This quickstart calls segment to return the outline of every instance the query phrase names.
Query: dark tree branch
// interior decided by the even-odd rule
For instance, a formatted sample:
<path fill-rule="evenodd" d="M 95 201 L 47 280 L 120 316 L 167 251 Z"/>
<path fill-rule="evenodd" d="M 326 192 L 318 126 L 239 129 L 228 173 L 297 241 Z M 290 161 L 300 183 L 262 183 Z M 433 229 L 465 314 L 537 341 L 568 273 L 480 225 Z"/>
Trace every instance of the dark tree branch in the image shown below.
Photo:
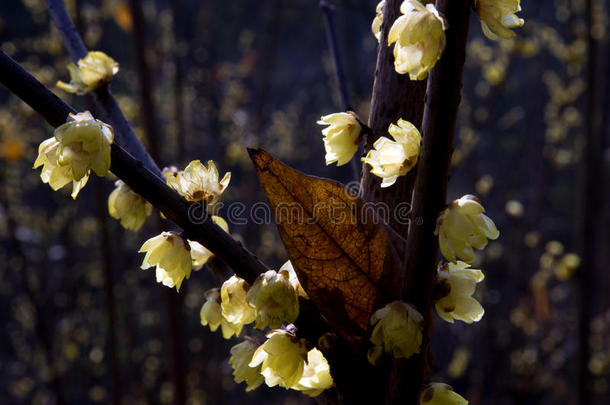
<path fill-rule="evenodd" d="M 160 170 L 155 162 L 139 140 L 135 134 L 111 93 L 108 85 L 105 85 L 93 92 L 88 94 L 96 116 L 103 121 L 109 123 L 115 129 L 116 142 L 144 164 L 147 168 L 160 177 Z M 45 0 L 46 5 L 53 20 L 62 37 L 63 41 L 70 56 L 75 64 L 87 55 L 87 50 L 81 38 L 68 13 L 62 0 Z"/>
<path fill-rule="evenodd" d="M 384 8 L 383 21 L 381 28 L 381 37 L 379 45 L 369 120 L 369 126 L 373 132 L 366 139 L 365 152 L 371 149 L 375 141 L 381 136 L 388 136 L 387 130 L 390 123 L 396 123 L 401 118 L 409 121 L 419 128 L 422 120 L 426 87 L 426 81 L 411 81 L 407 75 L 401 75 L 395 72 L 394 67 L 393 47 L 387 46 L 387 40 L 390 27 L 399 15 L 401 0 L 387 0 Z M 393 186 L 384 189 L 380 187 L 381 179 L 370 173 L 371 167 L 365 164 L 362 169 L 362 174 L 360 186 L 360 195 L 364 200 L 372 202 L 383 202 L 389 205 L 390 213 L 400 202 L 410 202 L 416 168 L 405 176 L 401 176 Z M 408 226 L 391 217 L 389 223 L 402 237 L 406 237 L 408 232 Z"/>
<path fill-rule="evenodd" d="M 189 239 L 198 241 L 226 263 L 241 277 L 252 283 L 258 275 L 268 269 L 261 261 L 212 221 L 210 216 L 195 217 L 203 208 L 194 204 L 190 205 L 140 162 L 114 142 L 111 146 L 111 171 L 127 184 L 130 188 L 155 206 L 185 231 Z M 0 51 L 0 82 L 45 118 L 50 125 L 56 127 L 66 122 L 68 115 L 77 111 L 60 99 L 4 53 Z"/>
<path fill-rule="evenodd" d="M 424 327 L 421 353 L 407 362 L 395 362 L 390 386 L 399 387 L 388 399 L 388 403 L 416 403 L 416 397 L 421 385 L 428 377 L 430 369 L 430 343 L 434 318 L 432 296 L 436 271 L 438 252 L 438 239 L 434 232 L 438 215 L 444 209 L 450 164 L 458 107 L 461 100 L 462 77 L 469 23 L 471 1 L 438 0 L 436 6 L 440 13 L 445 16 L 449 28 L 446 32 L 446 48 L 442 57 L 430 73 L 427 89 L 425 108 L 422 126 L 423 141 L 413 193 L 412 206 L 412 219 L 408 236 L 405 262 L 407 270 L 403 280 L 403 288 L 405 300 L 415 305 L 424 317 Z"/>
<path fill-rule="evenodd" d="M 334 18 L 335 6 L 326 0 L 321 0 L 319 6 L 323 15 L 325 26 L 326 36 L 328 44 L 332 57 L 335 70 L 335 77 L 342 107 L 345 111 L 353 109 L 349 101 L 341 54 L 338 46 L 334 23 Z"/>
<path fill-rule="evenodd" d="M 335 6 L 326 0 L 321 0 L 319 6 L 323 15 L 327 40 L 332 57 L 335 70 L 335 77 L 340 98 L 340 102 L 343 110 L 348 111 L 353 109 L 349 100 L 346 81 L 343 66 L 343 60 L 339 48 L 334 23 L 334 18 Z M 357 179 L 360 171 L 359 162 L 353 158 L 350 163 L 353 173 L 354 179 Z"/>
<path fill-rule="evenodd" d="M 603 228 L 598 225 L 604 220 L 605 178 L 604 163 L 604 140 L 602 122 L 602 83 L 599 65 L 599 56 L 600 40 L 595 38 L 592 31 L 595 23 L 594 8 L 592 0 L 586 0 L 585 4 L 587 36 L 587 67 L 586 74 L 587 86 L 585 104 L 585 134 L 586 138 L 584 142 L 582 188 L 584 198 L 581 216 L 581 233 L 583 262 L 579 272 L 580 290 L 578 383 L 579 404 L 588 404 L 592 402 L 592 378 L 589 365 L 591 355 L 590 336 L 593 313 L 598 300 L 596 298 L 596 285 L 600 282 L 598 274 L 601 274 L 601 254 L 607 246 L 601 243 L 604 236 Z"/>
<path fill-rule="evenodd" d="M 108 218 L 104 182 L 100 179 L 95 179 L 94 183 L 96 195 L 96 211 L 98 223 L 100 227 L 100 241 L 99 245 L 102 262 L 104 300 L 104 304 L 106 316 L 106 324 L 108 340 L 108 365 L 110 376 L 110 403 L 113 405 L 119 405 L 121 402 L 121 378 L 120 367 L 118 357 L 117 333 L 118 329 L 116 311 L 114 292 L 113 256 L 111 250 L 110 236 L 108 228 Z"/>
<path fill-rule="evenodd" d="M 111 147 L 111 171 L 137 193 L 156 207 L 178 226 L 182 228 L 189 239 L 199 242 L 207 248 L 219 259 L 232 268 L 235 274 L 252 284 L 259 275 L 269 270 L 260 260 L 211 220 L 211 216 L 204 214 L 200 205 L 188 203 L 170 188 L 164 182 L 118 145 L 113 143 Z M 65 123 L 67 116 L 76 111 L 39 82 L 19 65 L 0 50 L 0 82 L 42 116 L 53 128 Z M 329 331 L 327 324 L 309 301 L 303 301 L 297 324 L 306 337 L 315 342 L 321 333 Z"/>
<path fill-rule="evenodd" d="M 133 31 L 134 35 L 133 50 L 135 54 L 136 69 L 138 78 L 142 117 L 146 134 L 146 138 L 151 155 L 156 162 L 161 162 L 161 156 L 158 129 L 158 127 L 155 117 L 155 107 L 153 101 L 153 86 L 154 84 L 146 57 L 146 53 L 147 45 L 145 31 L 145 21 L 142 9 L 142 4 L 140 0 L 130 0 L 130 6 L 133 22 Z"/>

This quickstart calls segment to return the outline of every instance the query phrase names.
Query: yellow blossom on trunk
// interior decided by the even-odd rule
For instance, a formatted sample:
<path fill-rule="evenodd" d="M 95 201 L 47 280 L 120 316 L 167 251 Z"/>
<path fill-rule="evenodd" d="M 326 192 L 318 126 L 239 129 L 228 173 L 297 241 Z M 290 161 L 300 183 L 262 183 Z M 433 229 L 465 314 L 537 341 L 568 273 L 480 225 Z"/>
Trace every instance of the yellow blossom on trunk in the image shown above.
<path fill-rule="evenodd" d="M 449 291 L 447 295 L 439 299 L 435 305 L 438 315 L 445 321 L 452 323 L 457 319 L 466 323 L 478 322 L 484 316 L 484 310 L 480 303 L 472 296 L 476 288 L 476 284 L 480 282 L 484 279 L 484 275 L 481 270 L 468 268 L 471 266 L 464 262 L 459 261 L 455 264 L 451 263 L 447 263 L 438 270 L 439 281 L 444 282 Z"/>
<path fill-rule="evenodd" d="M 191 269 L 191 259 L 190 252 L 185 240 L 179 235 L 174 232 L 164 232 L 159 235 L 148 240 L 140 248 L 139 252 L 147 252 L 140 268 L 146 269 L 156 265 L 156 281 L 168 287 L 175 287 L 178 291 L 184 279 L 190 277 Z"/>
<path fill-rule="evenodd" d="M 309 300 L 309 297 L 301 285 L 299 281 L 296 273 L 290 260 L 288 260 L 283 264 L 279 270 L 280 275 L 285 272 L 288 274 L 288 278 L 291 284 L 297 293 L 298 296 Z"/>
<path fill-rule="evenodd" d="M 221 305 L 223 317 L 232 323 L 248 324 L 254 321 L 256 317 L 256 310 L 248 304 L 246 300 L 246 294 L 250 287 L 246 281 L 234 275 L 224 282 L 221 288 Z"/>
<path fill-rule="evenodd" d="M 114 60 L 104 53 L 99 51 L 91 51 L 83 58 L 77 62 L 78 66 L 72 63 L 67 66 L 70 73 L 71 79 L 70 83 L 66 83 L 61 81 L 57 81 L 57 86 L 61 89 L 69 93 L 84 94 L 94 90 L 110 82 L 112 78 L 119 71 L 119 65 Z"/>
<path fill-rule="evenodd" d="M 261 366 L 251 367 L 249 365 L 255 352 L 259 345 L 252 339 L 247 337 L 244 341 L 232 347 L 230 351 L 231 355 L 229 362 L 233 369 L 233 376 L 236 383 L 246 382 L 246 392 L 252 391 L 260 386 L 264 382 L 264 378 L 261 372 Z"/>
<path fill-rule="evenodd" d="M 374 35 L 378 42 L 380 41 L 381 37 L 381 27 L 383 20 L 383 15 L 385 3 L 385 0 L 381 0 L 378 4 L 376 8 L 376 15 L 372 23 L 371 29 Z"/>
<path fill-rule="evenodd" d="M 294 322 L 298 316 L 299 310 L 299 305 L 297 293 L 295 289 L 290 282 L 288 272 L 277 273 L 273 270 L 269 270 L 258 277 L 248 292 L 246 298 L 248 303 L 256 309 L 256 320 L 255 327 L 261 329 L 266 327 L 275 328 L 279 328 L 284 322 L 289 323 Z"/>
<path fill-rule="evenodd" d="M 131 190 L 123 181 L 119 180 L 115 182 L 115 188 L 108 197 L 108 210 L 110 215 L 114 218 L 120 220 L 120 224 L 126 229 L 136 231 L 140 229 L 145 222 L 146 218 L 152 213 L 152 205 L 145 200 L 139 195 Z"/>
<path fill-rule="evenodd" d="M 261 366 L 261 374 L 264 376 L 266 384 L 271 387 L 278 385 L 285 388 L 292 388 L 297 384 L 303 375 L 304 370 L 308 352 L 302 339 L 297 340 L 294 334 L 285 330 L 274 330 L 267 335 L 268 339 L 255 351 L 249 366 L 254 367 Z"/>
<path fill-rule="evenodd" d="M 237 336 L 241 333 L 243 326 L 242 324 L 234 323 L 229 322 L 223 315 L 222 310 L 219 290 L 216 288 L 206 291 L 205 295 L 206 301 L 203 305 L 200 311 L 200 321 L 203 326 L 209 326 L 210 330 L 213 332 L 217 330 L 220 325 L 223 337 L 223 338 L 228 339 L 234 335 Z"/>
<path fill-rule="evenodd" d="M 485 210 L 476 197 L 472 195 L 466 195 L 452 202 L 438 217 L 436 226 L 435 233 L 439 238 L 439 244 L 441 252 L 446 259 L 451 262 L 456 263 L 458 258 L 471 264 L 475 258 L 473 248 L 482 249 L 487 245 L 488 239 L 497 239 L 500 233 L 491 219 L 484 214 Z"/>
<path fill-rule="evenodd" d="M 331 164 L 336 162 L 338 166 L 344 165 L 350 161 L 358 149 L 361 139 L 360 133 L 361 131 L 361 126 L 354 113 L 348 112 L 339 112 L 320 117 L 322 118 L 316 124 L 329 126 L 321 131 L 324 136 L 323 140 L 326 153 L 325 159 L 327 165 Z"/>
<path fill-rule="evenodd" d="M 394 184 L 399 176 L 403 176 L 414 167 L 417 162 L 420 151 L 421 135 L 415 126 L 406 120 L 399 119 L 396 125 L 391 123 L 388 129 L 389 134 L 394 138 L 394 141 L 386 137 L 381 137 L 375 141 L 373 147 L 362 160 L 362 161 L 371 166 L 371 173 L 383 179 L 381 185 L 382 188 L 388 187 Z"/>
<path fill-rule="evenodd" d="M 371 324 L 375 325 L 370 339 L 372 343 L 383 348 L 386 353 L 392 353 L 395 358 L 409 358 L 414 354 L 419 353 L 422 340 L 423 322 L 423 317 L 412 305 L 399 301 L 395 301 L 374 312 L 371 318 Z"/>
<path fill-rule="evenodd" d="M 419 405 L 468 405 L 468 401 L 453 391 L 453 390 L 449 385 L 441 383 L 431 383 L 422 389 L 419 396 Z"/>
<path fill-rule="evenodd" d="M 87 181 L 91 169 L 99 176 L 105 176 L 110 167 L 110 147 L 114 138 L 112 127 L 96 119 L 88 112 L 70 114 L 67 122 L 55 129 L 54 137 L 42 142 L 39 147 L 39 153 L 33 168 L 43 167 L 41 174 L 42 181 L 49 184 L 53 189 L 57 190 L 72 181 L 73 185 L 72 197 L 75 198 Z"/>
<path fill-rule="evenodd" d="M 396 72 L 400 74 L 409 74 L 411 80 L 422 80 L 427 78 L 428 71 L 432 69 L 443 53 L 446 41 L 445 35 L 446 25 L 433 4 L 423 5 L 419 0 L 405 0 L 401 5 L 400 10 L 403 15 L 395 20 L 389 32 L 388 39 L 388 45 L 395 43 L 394 50 L 394 63 Z"/>
<path fill-rule="evenodd" d="M 520 0 L 475 0 L 474 4 L 475 10 L 480 21 L 483 32 L 486 37 L 492 40 L 503 38 L 507 39 L 516 36 L 512 29 L 513 28 L 524 26 L 524 19 L 518 18 L 515 13 L 521 11 Z"/>
<path fill-rule="evenodd" d="M 166 173 L 166 183 L 189 202 L 198 202 L 202 201 L 209 205 L 215 204 L 226 189 L 230 181 L 231 173 L 227 172 L 220 181 L 218 171 L 214 162 L 210 160 L 207 167 L 198 160 L 190 162 L 184 170 L 174 174 L 170 172 Z"/>
<path fill-rule="evenodd" d="M 304 368 L 302 377 L 293 388 L 310 397 L 315 397 L 319 395 L 325 390 L 331 388 L 334 384 L 330 371 L 328 362 L 323 355 L 318 349 L 314 348 L 307 353 L 307 362 Z"/>
<path fill-rule="evenodd" d="M 194 241 L 188 240 L 191 250 L 192 266 L 195 271 L 200 270 L 208 261 L 214 255 L 207 248 L 198 242 Z M 213 222 L 220 227 L 226 232 L 228 232 L 228 225 L 226 221 L 221 217 L 212 215 Z"/>

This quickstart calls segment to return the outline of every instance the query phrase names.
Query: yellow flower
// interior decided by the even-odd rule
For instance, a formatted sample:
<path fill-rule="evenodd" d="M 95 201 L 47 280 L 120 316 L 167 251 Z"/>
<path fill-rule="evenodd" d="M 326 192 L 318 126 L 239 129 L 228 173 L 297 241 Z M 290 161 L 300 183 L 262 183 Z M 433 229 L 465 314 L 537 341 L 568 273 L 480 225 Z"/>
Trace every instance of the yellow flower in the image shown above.
<path fill-rule="evenodd" d="M 340 112 L 327 115 L 322 117 L 316 124 L 329 126 L 321 131 L 324 136 L 323 140 L 326 153 L 325 157 L 327 165 L 337 162 L 338 167 L 349 162 L 357 151 L 361 138 L 360 134 L 361 127 L 354 113 L 348 112 Z"/>
<path fill-rule="evenodd" d="M 254 321 L 256 317 L 255 309 L 248 304 L 246 300 L 246 296 L 247 292 L 250 287 L 246 281 L 234 275 L 223 283 L 221 290 L 221 305 L 223 317 L 232 323 L 248 324 Z"/>
<path fill-rule="evenodd" d="M 428 71 L 432 69 L 443 53 L 446 41 L 444 32 L 446 28 L 445 23 L 433 4 L 424 5 L 417 0 L 405 0 L 401 5 L 400 10 L 403 15 L 396 19 L 389 32 L 388 39 L 388 45 L 395 43 L 394 52 L 394 63 L 396 72 L 400 74 L 409 74 L 411 80 L 422 80 L 427 78 Z"/>
<path fill-rule="evenodd" d="M 200 270 L 208 261 L 214 255 L 209 250 L 198 242 L 189 240 L 188 242 L 190 246 L 191 250 L 192 266 L 195 271 Z M 226 232 L 228 232 L 228 225 L 226 221 L 221 217 L 212 215 L 212 221 L 220 227 Z"/>
<path fill-rule="evenodd" d="M 57 82 L 57 86 L 61 89 L 69 93 L 84 94 L 97 89 L 102 86 L 110 82 L 112 78 L 119 71 L 119 65 L 111 58 L 102 52 L 96 51 L 91 51 L 83 58 L 78 61 L 78 67 L 72 63 L 67 66 L 69 70 L 71 78 L 70 84 L 60 81 Z"/>
<path fill-rule="evenodd" d="M 230 322 L 223 316 L 220 298 L 219 289 L 215 288 L 207 291 L 205 294 L 206 301 L 203 305 L 200 311 L 200 321 L 203 326 L 209 325 L 210 330 L 213 332 L 217 330 L 220 325 L 223 337 L 223 338 L 228 339 L 234 335 L 239 336 L 243 327 L 243 324 L 235 324 Z"/>
<path fill-rule="evenodd" d="M 484 316 L 484 310 L 480 303 L 472 297 L 478 283 L 484 279 L 484 275 L 481 270 L 468 268 L 471 266 L 463 261 L 459 261 L 455 264 L 451 263 L 447 263 L 438 270 L 439 280 L 443 281 L 449 290 L 448 294 L 437 301 L 435 306 L 438 314 L 443 320 L 452 323 L 456 320 L 460 320 L 466 323 L 478 322 Z"/>
<path fill-rule="evenodd" d="M 109 214 L 114 218 L 120 220 L 120 224 L 126 229 L 136 231 L 140 229 L 145 222 L 147 216 L 151 215 L 152 211 L 152 205 L 130 189 L 123 181 L 119 180 L 114 183 L 116 187 L 109 196 L 108 201 L 108 206 Z"/>
<path fill-rule="evenodd" d="M 73 190 L 71 195 L 75 199 L 80 191 L 87 183 L 89 176 L 88 174 L 79 180 L 74 180 L 70 166 L 60 166 L 57 159 L 57 154 L 60 144 L 55 138 L 49 138 L 41 143 L 39 147 L 39 153 L 33 167 L 35 169 L 43 164 L 43 168 L 40 176 L 43 182 L 49 184 L 54 191 L 58 190 L 70 182 L 73 182 Z"/>
<path fill-rule="evenodd" d="M 484 35 L 491 40 L 496 40 L 500 38 L 510 38 L 516 35 L 511 29 L 523 26 L 524 20 L 517 17 L 515 13 L 521 11 L 520 0 L 475 0 L 475 10 L 479 18 Z"/>
<path fill-rule="evenodd" d="M 77 194 L 87 182 L 91 169 L 99 176 L 105 176 L 110 167 L 110 146 L 114 139 L 112 127 L 96 119 L 88 112 L 70 114 L 67 122 L 54 130 L 54 138 L 48 139 L 41 143 L 38 156 L 34 164 L 33 169 L 43 165 L 41 176 L 42 181 L 49 184 L 55 191 L 71 181 L 73 182 L 72 198 L 76 198 Z"/>
<path fill-rule="evenodd" d="M 301 285 L 299 281 L 296 273 L 290 260 L 288 260 L 283 264 L 279 270 L 280 275 L 285 272 L 288 274 L 288 278 L 291 284 L 297 293 L 298 296 L 309 300 L 309 297 Z"/>
<path fill-rule="evenodd" d="M 302 339 L 297 340 L 294 334 L 285 330 L 274 330 L 267 335 L 268 339 L 255 351 L 249 366 L 254 367 L 261 366 L 261 374 L 264 376 L 266 384 L 271 387 L 279 385 L 285 388 L 292 388 L 297 384 L 303 375 L 307 354 L 307 350 Z"/>
<path fill-rule="evenodd" d="M 175 190 L 189 202 L 198 202 L 203 201 L 208 205 L 213 205 L 220 197 L 230 182 L 231 173 L 227 172 L 219 182 L 219 174 L 214 162 L 210 160 L 207 167 L 198 160 L 189 163 L 185 170 L 175 174 L 171 173 L 166 173 L 166 178 L 167 184 Z"/>
<path fill-rule="evenodd" d="M 397 125 L 390 124 L 388 131 L 395 141 L 393 141 L 386 137 L 381 137 L 374 143 L 373 147 L 362 160 L 362 161 L 372 166 L 371 173 L 383 179 L 381 185 L 382 188 L 388 187 L 394 184 L 399 176 L 403 176 L 414 167 L 418 160 L 420 150 L 421 136 L 419 132 L 415 126 L 409 122 L 399 118 Z"/>
<path fill-rule="evenodd" d="M 139 252 L 146 252 L 141 268 L 146 269 L 156 265 L 156 278 L 158 282 L 168 287 L 175 287 L 178 291 L 183 280 L 190 277 L 191 269 L 191 258 L 189 250 L 184 239 L 179 235 L 174 232 L 164 232 L 157 236 L 147 240 L 140 249 Z"/>
<path fill-rule="evenodd" d="M 468 401 L 453 391 L 453 390 L 449 385 L 441 383 L 431 383 L 421 390 L 419 397 L 419 405 L 468 405 Z"/>
<path fill-rule="evenodd" d="M 258 277 L 248 292 L 246 298 L 248 303 L 256 309 L 256 328 L 263 329 L 268 326 L 273 329 L 278 328 L 285 322 L 290 323 L 295 321 L 299 312 L 299 305 L 297 293 L 290 282 L 288 273 L 284 271 L 279 274 L 272 270 L 269 270 Z"/>
<path fill-rule="evenodd" d="M 494 240 L 498 238 L 499 232 L 491 219 L 484 214 L 485 210 L 476 197 L 472 195 L 466 195 L 452 202 L 438 217 L 435 231 L 435 235 L 439 235 L 439 243 L 440 249 L 444 257 L 449 261 L 455 263 L 458 258 L 471 264 L 474 259 L 474 253 L 473 248 L 482 249 L 487 245 L 488 239 Z"/>
<path fill-rule="evenodd" d="M 256 367 L 250 367 L 249 364 L 251 361 L 254 353 L 259 345 L 252 339 L 247 337 L 244 341 L 232 347 L 230 351 L 231 355 L 229 362 L 233 369 L 233 375 L 236 383 L 240 383 L 245 381 L 247 385 L 246 392 L 252 391 L 260 386 L 264 382 L 264 378 L 261 373 L 261 369 L 260 365 Z"/>
<path fill-rule="evenodd" d="M 422 340 L 423 321 L 423 317 L 412 305 L 399 301 L 395 301 L 374 312 L 371 318 L 371 324 L 375 325 L 370 339 L 373 344 L 383 347 L 386 353 L 392 353 L 395 358 L 409 358 L 414 354 L 419 353 Z"/>
<path fill-rule="evenodd" d="M 297 390 L 310 397 L 315 397 L 319 395 L 325 390 L 331 388 L 334 384 L 333 380 L 330 374 L 329 364 L 321 352 L 318 349 L 314 348 L 307 353 L 307 363 L 304 368 L 302 377 L 301 378 L 293 389 Z"/>
<path fill-rule="evenodd" d="M 381 0 L 378 4 L 376 8 L 376 15 L 372 23 L 371 29 L 375 37 L 378 41 L 379 42 L 381 38 L 381 27 L 383 20 L 383 15 L 385 3 L 385 0 Z"/>

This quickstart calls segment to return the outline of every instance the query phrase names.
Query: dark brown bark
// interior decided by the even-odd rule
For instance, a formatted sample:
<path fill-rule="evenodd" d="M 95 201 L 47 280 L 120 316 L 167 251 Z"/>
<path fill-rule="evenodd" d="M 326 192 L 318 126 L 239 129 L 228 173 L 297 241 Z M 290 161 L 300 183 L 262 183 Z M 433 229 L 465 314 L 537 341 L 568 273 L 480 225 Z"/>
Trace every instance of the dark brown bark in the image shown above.
<path fill-rule="evenodd" d="M 413 193 L 412 206 L 412 218 L 407 241 L 406 262 L 406 275 L 403 285 L 404 297 L 407 302 L 414 304 L 424 317 L 424 327 L 421 353 L 408 361 L 395 361 L 390 386 L 395 387 L 386 403 L 416 403 L 418 390 L 429 377 L 431 352 L 430 345 L 434 319 L 432 293 L 436 272 L 438 252 L 438 238 L 434 234 L 437 216 L 445 206 L 446 193 L 458 107 L 461 100 L 462 75 L 469 24 L 470 1 L 438 0 L 436 4 L 439 11 L 445 17 L 448 27 L 446 34 L 447 42 L 444 54 L 430 73 L 428 82 L 424 115 L 422 125 L 423 141 Z"/>
<path fill-rule="evenodd" d="M 399 8 L 402 1 L 398 0 L 387 0 L 384 9 L 381 40 L 379 45 L 369 120 L 368 124 L 373 133 L 366 138 L 365 153 L 372 148 L 374 142 L 381 136 L 388 136 L 387 131 L 390 123 L 395 123 L 401 118 L 409 121 L 419 128 L 422 120 L 426 87 L 426 81 L 411 81 L 407 75 L 402 75 L 395 72 L 394 67 L 393 47 L 387 46 L 387 41 L 389 29 L 394 21 L 400 14 Z M 407 237 L 409 223 L 394 216 L 394 208 L 403 202 L 410 202 L 415 172 L 412 171 L 405 176 L 401 176 L 393 186 L 384 189 L 380 187 L 381 179 L 370 173 L 370 166 L 363 164 L 360 188 L 360 195 L 365 201 L 374 202 L 381 202 L 387 204 L 390 213 L 389 224 L 403 237 Z"/>
<path fill-rule="evenodd" d="M 108 352 L 108 365 L 110 376 L 110 404 L 117 405 L 121 403 L 121 382 L 120 369 L 118 358 L 117 332 L 118 330 L 114 292 L 113 258 L 108 227 L 108 218 L 106 200 L 106 195 L 103 182 L 99 179 L 95 179 L 97 214 L 98 222 L 100 226 L 100 241 L 99 245 L 101 253 L 103 278 L 104 302 L 106 321 Z"/>
<path fill-rule="evenodd" d="M 601 274 L 601 252 L 607 248 L 602 242 L 604 234 L 603 228 L 598 225 L 603 222 L 604 214 L 605 186 L 604 173 L 604 139 L 602 126 L 601 93 L 601 76 L 599 70 L 599 40 L 595 38 L 592 32 L 594 21 L 592 0 L 586 0 L 587 38 L 587 66 L 586 75 L 587 83 L 586 100 L 585 137 L 583 159 L 583 206 L 581 235 L 582 245 L 582 265 L 579 272 L 580 292 L 578 383 L 579 403 L 583 405 L 592 403 L 592 378 L 589 367 L 591 352 L 590 341 L 591 323 L 597 301 L 596 286 L 599 282 L 599 274 Z"/>
<path fill-rule="evenodd" d="M 153 100 L 153 94 L 154 82 L 151 73 L 150 67 L 146 58 L 147 43 L 145 33 L 145 21 L 140 0 L 130 0 L 130 6 L 133 22 L 133 30 L 134 38 L 133 49 L 135 56 L 135 62 L 138 80 L 141 106 L 141 118 L 143 121 L 146 135 L 145 136 L 151 156 L 157 162 L 161 161 L 159 136 L 155 116 L 155 108 Z"/>

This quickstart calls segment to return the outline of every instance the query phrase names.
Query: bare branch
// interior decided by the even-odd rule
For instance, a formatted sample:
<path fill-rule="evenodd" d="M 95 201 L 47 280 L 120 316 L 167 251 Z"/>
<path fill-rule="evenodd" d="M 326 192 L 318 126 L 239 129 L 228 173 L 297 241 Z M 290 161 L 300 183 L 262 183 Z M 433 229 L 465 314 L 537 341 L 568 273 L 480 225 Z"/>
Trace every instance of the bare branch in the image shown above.
<path fill-rule="evenodd" d="M 396 123 L 401 118 L 409 121 L 419 128 L 422 118 L 426 85 L 426 81 L 411 81 L 407 75 L 401 75 L 395 72 L 394 68 L 392 48 L 387 45 L 389 30 L 392 24 L 400 14 L 399 10 L 402 0 L 387 0 L 384 9 L 383 20 L 379 45 L 369 120 L 369 126 L 373 132 L 366 139 L 365 152 L 371 149 L 375 141 L 381 136 L 387 135 L 389 123 Z M 414 169 L 405 176 L 401 176 L 393 186 L 385 189 L 380 188 L 381 179 L 370 173 L 371 167 L 365 164 L 362 169 L 360 189 L 360 195 L 364 200 L 374 202 L 383 202 L 393 208 L 401 202 L 410 201 L 416 169 Z M 406 237 L 408 230 L 408 225 L 391 220 L 390 224 L 402 237 Z"/>
<path fill-rule="evenodd" d="M 114 128 L 116 137 L 116 142 L 144 164 L 144 165 L 156 175 L 160 177 L 160 169 L 139 140 L 135 134 L 111 93 L 108 84 L 98 89 L 93 93 L 89 93 L 91 104 L 94 108 L 94 112 L 97 117 L 103 121 L 108 123 Z M 66 10 L 63 0 L 45 0 L 46 5 L 53 20 L 62 37 L 64 43 L 72 60 L 76 64 L 79 60 L 87 55 L 87 50 L 78 32 Z"/>
<path fill-rule="evenodd" d="M 226 263 L 241 277 L 251 283 L 258 275 L 268 269 L 261 261 L 212 221 L 210 216 L 205 216 L 194 221 L 191 215 L 199 209 L 196 205 L 190 205 L 170 188 L 157 176 L 115 142 L 111 146 L 111 171 L 127 184 L 130 188 L 155 206 L 185 231 L 189 239 L 198 241 Z M 28 104 L 46 119 L 48 123 L 55 127 L 65 123 L 69 113 L 76 113 L 74 109 L 60 99 L 4 53 L 0 51 L 0 81 L 12 92 Z"/>
<path fill-rule="evenodd" d="M 445 16 L 449 27 L 446 33 L 446 48 L 443 55 L 429 75 L 424 115 L 422 126 L 423 141 L 412 200 L 412 219 L 407 240 L 406 261 L 406 270 L 403 281 L 403 296 L 409 302 L 415 305 L 424 317 L 424 328 L 421 353 L 407 362 L 395 361 L 389 386 L 398 387 L 388 397 L 387 403 L 415 403 L 417 394 L 421 385 L 428 377 L 429 371 L 430 342 L 434 317 L 432 300 L 438 253 L 438 238 L 434 234 L 438 214 L 444 209 L 450 164 L 458 107 L 461 100 L 462 77 L 469 23 L 470 1 L 438 0 L 436 4 L 438 11 Z M 398 382 L 405 382 L 399 387 Z"/>

